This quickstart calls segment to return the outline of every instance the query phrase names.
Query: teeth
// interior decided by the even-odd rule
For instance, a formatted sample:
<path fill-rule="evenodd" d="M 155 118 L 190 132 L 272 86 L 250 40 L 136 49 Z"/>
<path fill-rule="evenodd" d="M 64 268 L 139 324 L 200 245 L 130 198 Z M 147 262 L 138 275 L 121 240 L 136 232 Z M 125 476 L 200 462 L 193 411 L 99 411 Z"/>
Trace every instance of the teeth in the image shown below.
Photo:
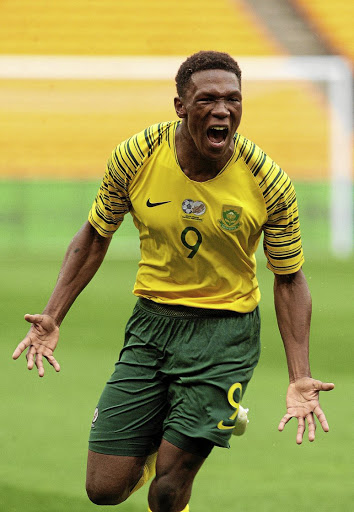
<path fill-rule="evenodd" d="M 228 128 L 224 127 L 216 126 L 212 126 L 211 129 L 216 130 L 223 131 L 221 130 L 225 130 Z"/>

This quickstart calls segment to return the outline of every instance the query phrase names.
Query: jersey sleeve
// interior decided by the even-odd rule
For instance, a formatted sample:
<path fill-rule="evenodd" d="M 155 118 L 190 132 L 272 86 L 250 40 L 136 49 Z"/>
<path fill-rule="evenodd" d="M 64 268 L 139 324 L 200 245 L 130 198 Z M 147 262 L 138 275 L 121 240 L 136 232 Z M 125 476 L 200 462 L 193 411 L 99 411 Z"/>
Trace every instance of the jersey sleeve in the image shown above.
<path fill-rule="evenodd" d="M 88 219 L 91 224 L 97 231 L 101 235 L 105 237 L 111 237 L 118 228 L 124 219 L 124 215 L 130 210 L 130 204 L 128 192 L 128 175 L 118 158 L 119 150 L 119 145 L 113 152 L 107 163 L 106 171 L 95 199 L 89 213 Z"/>
<path fill-rule="evenodd" d="M 267 267 L 276 274 L 288 274 L 293 273 L 299 270 L 304 262 L 297 202 L 295 190 L 290 178 L 277 166 L 273 169 L 272 181 L 268 183 L 268 190 L 269 194 L 267 204 L 268 217 L 267 221 L 263 227 L 264 235 L 264 250 L 267 260 Z"/>
<path fill-rule="evenodd" d="M 176 123 L 166 122 L 153 125 L 149 127 L 118 145 L 112 153 L 107 165 L 105 174 L 98 192 L 88 216 L 89 221 L 99 234 L 105 237 L 109 237 L 113 235 L 122 222 L 126 213 L 130 211 L 131 205 L 129 197 L 129 185 L 138 171 L 151 156 L 156 148 L 166 139 L 170 145 L 170 126 L 176 126 Z"/>

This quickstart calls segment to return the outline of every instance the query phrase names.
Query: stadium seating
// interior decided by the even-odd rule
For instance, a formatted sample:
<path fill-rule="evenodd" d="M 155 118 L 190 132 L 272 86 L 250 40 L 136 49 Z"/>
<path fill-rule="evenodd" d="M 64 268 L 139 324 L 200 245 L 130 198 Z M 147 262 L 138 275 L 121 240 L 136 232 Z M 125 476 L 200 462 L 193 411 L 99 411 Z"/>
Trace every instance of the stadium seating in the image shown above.
<path fill-rule="evenodd" d="M 192 0 L 171 0 L 164 2 L 157 0 L 137 0 L 133 2 L 118 2 L 114 0 L 78 0 L 74 2 L 70 0 L 38 0 L 30 3 L 26 0 L 12 0 L 0 3 L 0 14 L 1 22 L 0 43 L 1 53 L 38 54 L 106 54 L 131 55 L 186 55 L 202 49 L 226 50 L 233 54 L 246 55 L 264 55 L 281 53 L 281 49 L 274 38 L 248 9 L 242 0 Z"/>
<path fill-rule="evenodd" d="M 12 0 L 0 3 L 0 51 L 5 54 L 84 55 L 187 55 L 200 49 L 225 50 L 236 56 L 284 54 L 283 50 L 243 0 L 187 0 L 118 2 L 114 0 L 38 0 L 31 2 L 24 0 Z M 138 82 L 69 81 L 21 81 L 1 80 L 0 86 L 0 176 L 15 177 L 56 177 L 85 178 L 101 176 L 107 156 L 115 144 L 148 125 L 158 121 L 174 118 L 172 99 L 174 92 L 174 84 L 162 82 Z M 328 173 L 328 156 L 326 152 L 329 129 L 325 103 L 321 95 L 310 85 L 288 84 L 249 84 L 245 83 L 244 119 L 240 131 L 260 145 L 294 177 L 302 179 L 325 177 Z M 297 135 L 302 133 L 302 151 L 308 160 L 299 168 Z M 317 0 L 310 3 L 314 9 L 330 3 L 323 0 Z M 315 152 L 320 147 L 324 150 Z"/>
<path fill-rule="evenodd" d="M 306 16 L 312 25 L 333 49 L 333 53 L 344 55 L 354 61 L 354 33 L 353 29 L 354 17 L 354 3 L 349 0 L 336 0 L 334 3 L 333 0 L 295 0 L 302 13 Z"/>

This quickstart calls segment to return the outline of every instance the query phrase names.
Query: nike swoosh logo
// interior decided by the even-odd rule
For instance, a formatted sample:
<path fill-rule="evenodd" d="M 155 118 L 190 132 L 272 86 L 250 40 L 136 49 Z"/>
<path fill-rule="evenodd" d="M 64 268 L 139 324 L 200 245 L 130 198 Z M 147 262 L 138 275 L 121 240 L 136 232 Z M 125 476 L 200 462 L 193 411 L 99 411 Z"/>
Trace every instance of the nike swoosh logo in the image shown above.
<path fill-rule="evenodd" d="M 234 424 L 230 426 L 228 426 L 224 425 L 223 421 L 220 421 L 218 425 L 217 426 L 218 429 L 223 430 L 228 430 L 233 429 L 235 428 L 235 424 Z"/>
<path fill-rule="evenodd" d="M 146 206 L 149 207 L 154 207 L 169 203 L 172 201 L 166 201 L 153 203 L 149 201 L 151 200 L 149 198 L 146 203 Z"/>

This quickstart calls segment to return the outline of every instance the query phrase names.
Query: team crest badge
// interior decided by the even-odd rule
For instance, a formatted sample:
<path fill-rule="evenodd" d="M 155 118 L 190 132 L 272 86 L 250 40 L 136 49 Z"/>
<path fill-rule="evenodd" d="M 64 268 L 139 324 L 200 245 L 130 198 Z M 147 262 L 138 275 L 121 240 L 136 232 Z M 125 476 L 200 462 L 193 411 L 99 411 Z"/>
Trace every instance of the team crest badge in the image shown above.
<path fill-rule="evenodd" d="M 241 225 L 240 219 L 242 212 L 242 207 L 238 207 L 227 205 L 223 205 L 222 210 L 222 214 L 221 219 L 218 220 L 221 228 L 225 231 L 235 231 L 239 229 Z"/>

